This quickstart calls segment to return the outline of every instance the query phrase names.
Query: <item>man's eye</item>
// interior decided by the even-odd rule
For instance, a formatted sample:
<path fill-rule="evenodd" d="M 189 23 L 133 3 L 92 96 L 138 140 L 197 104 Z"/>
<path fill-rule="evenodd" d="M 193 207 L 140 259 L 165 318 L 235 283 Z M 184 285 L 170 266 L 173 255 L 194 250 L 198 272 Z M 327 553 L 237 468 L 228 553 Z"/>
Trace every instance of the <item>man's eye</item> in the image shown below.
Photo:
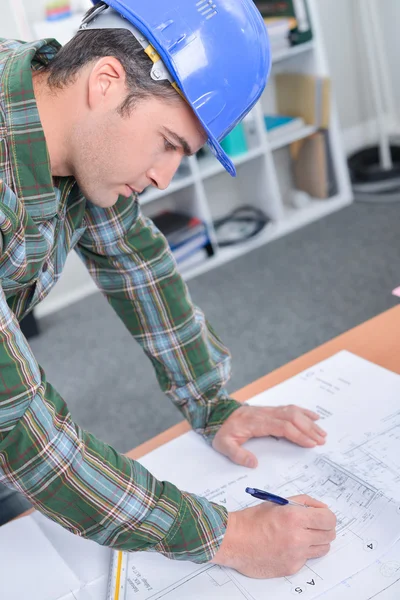
<path fill-rule="evenodd" d="M 174 145 L 165 138 L 164 141 L 165 149 L 168 151 L 176 151 L 177 149 L 175 145 Z"/>

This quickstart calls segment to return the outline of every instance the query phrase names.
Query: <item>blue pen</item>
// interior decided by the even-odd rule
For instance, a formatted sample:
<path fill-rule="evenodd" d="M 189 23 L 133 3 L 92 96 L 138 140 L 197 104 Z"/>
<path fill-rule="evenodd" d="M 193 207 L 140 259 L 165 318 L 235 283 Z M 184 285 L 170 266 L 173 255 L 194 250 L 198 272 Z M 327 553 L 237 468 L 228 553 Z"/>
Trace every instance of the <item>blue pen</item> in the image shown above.
<path fill-rule="evenodd" d="M 252 496 L 258 499 L 271 502 L 280 505 L 293 505 L 307 508 L 307 505 L 298 503 L 265 491 L 254 488 L 247 487 L 245 491 Z"/>

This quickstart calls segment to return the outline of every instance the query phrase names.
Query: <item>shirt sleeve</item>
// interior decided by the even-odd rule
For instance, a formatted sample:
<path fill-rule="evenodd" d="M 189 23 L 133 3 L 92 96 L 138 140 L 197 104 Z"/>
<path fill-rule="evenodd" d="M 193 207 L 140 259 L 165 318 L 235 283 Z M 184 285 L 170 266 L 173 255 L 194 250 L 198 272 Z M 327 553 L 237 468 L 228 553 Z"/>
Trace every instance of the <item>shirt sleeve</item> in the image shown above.
<path fill-rule="evenodd" d="M 177 269 L 176 263 L 165 238 L 150 220 L 144 217 L 135 198 L 121 198 L 112 209 L 102 209 L 88 203 L 86 214 L 86 230 L 78 245 L 77 250 L 98 286 L 106 296 L 111 305 L 152 362 L 161 388 L 180 410 L 196 432 L 200 433 L 210 444 L 221 425 L 240 404 L 228 396 L 224 386 L 230 375 L 230 354 L 205 318 L 203 312 L 193 304 L 187 287 Z"/>
<path fill-rule="evenodd" d="M 180 491 L 171 483 L 158 481 L 139 462 L 128 459 L 75 424 L 63 399 L 47 381 L 5 300 L 4 293 L 0 291 L 0 481 L 24 494 L 36 508 L 73 533 L 117 549 L 130 551 L 155 550 L 171 558 L 203 562 L 210 561 L 219 547 L 226 529 L 227 514 L 224 508 L 199 497 Z"/>
<path fill-rule="evenodd" d="M 75 424 L 63 399 L 46 379 L 20 329 L 18 321 L 8 305 L 0 279 L 0 482 L 23 493 L 36 508 L 71 532 L 116 549 L 132 551 L 155 550 L 171 558 L 203 563 L 210 560 L 218 550 L 226 529 L 227 514 L 225 509 L 204 499 L 182 492 L 169 482 L 158 481 L 139 462 L 128 459 Z M 2 190 L 0 185 L 0 254 L 11 250 L 13 223 L 8 215 L 1 210 Z"/>

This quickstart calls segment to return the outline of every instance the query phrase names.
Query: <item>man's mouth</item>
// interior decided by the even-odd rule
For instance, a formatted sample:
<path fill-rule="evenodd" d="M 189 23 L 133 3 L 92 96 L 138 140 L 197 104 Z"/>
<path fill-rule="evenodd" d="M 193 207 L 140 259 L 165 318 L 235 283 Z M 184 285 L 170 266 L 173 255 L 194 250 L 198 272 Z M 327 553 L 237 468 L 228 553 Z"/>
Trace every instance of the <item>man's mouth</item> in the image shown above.
<path fill-rule="evenodd" d="M 141 190 L 141 191 L 127 184 L 126 185 L 127 189 L 133 194 L 139 194 L 143 192 L 143 190 Z"/>

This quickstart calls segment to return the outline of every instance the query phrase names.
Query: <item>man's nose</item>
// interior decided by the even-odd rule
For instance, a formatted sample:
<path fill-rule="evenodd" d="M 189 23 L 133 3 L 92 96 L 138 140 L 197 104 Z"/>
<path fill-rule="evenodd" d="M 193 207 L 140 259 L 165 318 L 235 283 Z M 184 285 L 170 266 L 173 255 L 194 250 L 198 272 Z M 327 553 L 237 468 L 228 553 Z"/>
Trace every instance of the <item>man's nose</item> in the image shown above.
<path fill-rule="evenodd" d="M 177 170 L 181 162 L 182 157 L 177 153 L 172 156 L 168 157 L 164 157 L 159 163 L 151 168 L 147 173 L 148 178 L 154 186 L 161 190 L 165 190 L 169 185 Z"/>

